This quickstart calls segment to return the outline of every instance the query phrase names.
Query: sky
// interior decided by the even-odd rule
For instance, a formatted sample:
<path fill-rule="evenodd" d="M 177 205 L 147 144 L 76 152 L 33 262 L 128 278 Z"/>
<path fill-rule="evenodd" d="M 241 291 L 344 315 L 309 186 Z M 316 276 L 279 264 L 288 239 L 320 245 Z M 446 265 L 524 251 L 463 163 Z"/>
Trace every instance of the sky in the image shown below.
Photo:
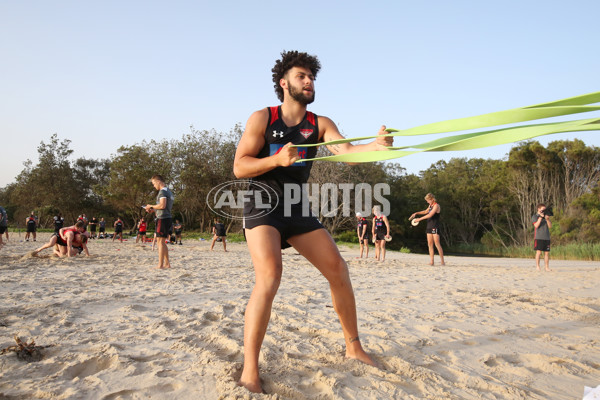
<path fill-rule="evenodd" d="M 238 123 L 244 125 L 252 111 L 278 104 L 271 79 L 271 69 L 283 50 L 301 50 L 318 56 L 323 66 L 316 79 L 316 100 L 308 109 L 331 118 L 346 137 L 374 136 L 381 125 L 402 129 L 433 122 L 525 106 L 598 91 L 600 63 L 599 1 L 444 1 L 308 1 L 295 2 L 273 1 L 91 1 L 0 0 L 0 135 L 3 141 L 0 162 L 0 188 L 14 181 L 27 159 L 37 162 L 37 147 L 56 133 L 60 140 L 71 139 L 72 158 L 106 158 L 117 153 L 117 148 L 148 140 L 179 139 L 193 128 L 228 133 Z M 511 144 L 470 151 L 426 153 L 396 159 L 408 172 L 417 174 L 437 161 L 454 157 L 505 159 Z M 588 145 L 600 147 L 600 131 L 551 135 L 536 139 L 545 145 L 551 141 L 579 138 Z M 440 136 L 395 139 L 395 145 L 418 144 Z M 566 119 L 590 118 L 600 113 L 590 113 Z"/>

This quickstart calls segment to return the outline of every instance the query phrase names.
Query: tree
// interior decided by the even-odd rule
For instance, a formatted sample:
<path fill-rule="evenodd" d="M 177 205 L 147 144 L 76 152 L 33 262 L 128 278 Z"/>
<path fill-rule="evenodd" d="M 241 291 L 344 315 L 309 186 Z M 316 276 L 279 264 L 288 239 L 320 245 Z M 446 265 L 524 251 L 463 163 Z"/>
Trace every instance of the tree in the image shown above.
<path fill-rule="evenodd" d="M 154 141 L 148 143 L 144 141 L 141 145 L 121 146 L 117 151 L 117 155 L 110 163 L 110 175 L 107 185 L 101 189 L 101 193 L 109 204 L 113 206 L 118 213 L 122 213 L 128 216 L 133 225 L 138 218 L 143 215 L 141 206 L 152 202 L 153 187 L 150 183 L 150 178 L 156 174 L 161 174 L 169 183 L 172 173 L 172 162 L 169 158 L 168 142 L 158 143 Z"/>
<path fill-rule="evenodd" d="M 38 148 L 39 162 L 34 166 L 32 161 L 28 160 L 24 163 L 25 169 L 17 176 L 16 185 L 11 194 L 11 202 L 19 205 L 14 217 L 18 222 L 25 218 L 31 211 L 35 211 L 42 227 L 49 225 L 55 212 L 60 211 L 72 217 L 80 205 L 79 200 L 82 195 L 81 189 L 74 178 L 69 158 L 73 151 L 69 148 L 71 141 L 67 139 L 60 141 L 56 133 L 50 137 L 50 143 L 46 144 L 42 141 Z"/>
<path fill-rule="evenodd" d="M 203 131 L 197 130 L 192 126 L 189 134 L 183 136 L 180 142 L 173 142 L 172 147 L 172 156 L 175 164 L 179 167 L 177 172 L 179 173 L 175 188 L 178 194 L 175 200 L 175 204 L 182 217 L 182 222 L 189 227 L 198 226 L 203 230 L 209 229 L 211 225 L 212 213 L 207 204 L 207 196 L 211 189 L 220 184 L 234 179 L 233 170 L 233 162 L 237 144 L 242 132 L 241 127 L 237 125 L 227 134 L 218 133 L 214 131 Z M 223 221 L 228 224 L 228 231 L 234 221 Z"/>

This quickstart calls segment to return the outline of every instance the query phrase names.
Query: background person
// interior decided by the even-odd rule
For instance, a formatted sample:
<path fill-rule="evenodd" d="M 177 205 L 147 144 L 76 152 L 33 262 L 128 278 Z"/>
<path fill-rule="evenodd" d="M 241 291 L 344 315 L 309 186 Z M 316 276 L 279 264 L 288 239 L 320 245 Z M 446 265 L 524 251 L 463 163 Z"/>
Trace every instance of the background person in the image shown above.
<path fill-rule="evenodd" d="M 33 241 L 36 241 L 37 219 L 37 215 L 36 217 L 33 211 L 32 211 L 29 217 L 26 218 L 26 232 L 25 241 L 29 241 L 30 235 L 34 236 L 33 237 Z"/>
<path fill-rule="evenodd" d="M 99 238 L 105 238 L 106 236 L 106 220 L 105 222 L 104 218 L 100 218 L 99 225 Z"/>
<path fill-rule="evenodd" d="M 532 216 L 532 222 L 535 229 L 534 236 L 534 250 L 536 251 L 535 258 L 537 272 L 540 271 L 540 263 L 541 253 L 544 252 L 545 271 L 552 271 L 549 267 L 550 239 L 550 229 L 552 225 L 549 213 L 545 205 L 546 204 L 538 204 L 537 209 L 537 213 Z"/>
<path fill-rule="evenodd" d="M 117 217 L 117 219 L 114 223 L 114 234 L 112 240 L 113 243 L 117 236 L 119 236 L 120 241 L 122 244 L 123 240 L 123 222 L 120 217 Z"/>
<path fill-rule="evenodd" d="M 179 220 L 175 220 L 174 230 L 175 238 L 175 243 L 176 245 L 178 240 L 179 241 L 179 245 L 182 245 L 182 225 Z"/>
<path fill-rule="evenodd" d="M 58 233 L 54 233 L 50 238 L 48 242 L 39 248 L 32 252 L 32 255 L 36 255 L 45 249 L 55 246 L 55 254 L 62 256 L 66 255 L 70 257 L 70 253 L 66 250 L 71 248 L 75 239 L 75 234 L 81 233 L 85 232 L 85 221 L 77 221 L 75 225 L 61 228 Z"/>
<path fill-rule="evenodd" d="M 387 218 L 381 211 L 380 206 L 374 206 L 372 210 L 374 216 L 372 224 L 372 232 L 375 244 L 375 259 L 379 261 L 384 261 L 386 253 L 386 238 L 390 236 L 390 229 L 389 222 Z"/>
<path fill-rule="evenodd" d="M 145 243 L 146 239 L 147 228 L 147 224 L 144 218 L 142 217 L 138 222 L 137 226 L 138 232 L 136 239 L 136 244 L 141 238 L 142 243 Z"/>
<path fill-rule="evenodd" d="M 1 248 L 4 244 L 3 240 L 3 236 L 8 230 L 8 224 L 7 226 L 8 219 L 6 211 L 3 207 L 0 206 L 0 246 Z M 8 240 L 8 235 L 7 237 L 7 242 Z"/>
<path fill-rule="evenodd" d="M 64 218 L 61 214 L 60 211 L 53 219 L 54 228 L 54 232 L 57 233 L 58 233 L 60 229 L 64 227 Z"/>
<path fill-rule="evenodd" d="M 174 199 L 174 196 L 164 182 L 164 178 L 160 175 L 154 175 L 151 179 L 152 184 L 158 192 L 156 200 L 158 204 L 152 205 L 149 204 L 144 207 L 148 213 L 154 212 L 157 218 L 156 225 L 156 241 L 158 249 L 158 269 L 162 269 L 171 268 L 168 251 L 168 247 L 165 241 L 172 234 L 172 216 L 171 212 Z"/>
<path fill-rule="evenodd" d="M 92 217 L 90 221 L 89 222 L 90 234 L 90 238 L 93 239 L 96 237 L 96 232 L 98 224 L 98 220 L 96 217 Z"/>
<path fill-rule="evenodd" d="M 360 246 L 360 259 L 363 255 L 363 251 L 366 250 L 366 258 L 368 258 L 369 248 L 370 232 L 368 228 L 368 223 L 367 219 L 363 217 L 362 213 L 358 212 L 356 213 L 357 223 L 357 235 L 359 240 Z"/>
<path fill-rule="evenodd" d="M 225 225 L 221 223 L 219 219 L 215 219 L 214 224 L 212 229 L 213 237 L 211 244 L 210 250 L 212 251 L 214 247 L 214 245 L 218 238 L 220 238 L 223 244 L 224 251 L 227 252 L 226 247 L 226 230 Z"/>
<path fill-rule="evenodd" d="M 427 219 L 426 233 L 430 259 L 429 265 L 434 265 L 434 246 L 437 248 L 440 259 L 441 265 L 445 265 L 444 256 L 440 238 L 440 218 L 441 208 L 432 193 L 427 193 L 425 199 L 428 204 L 428 208 L 422 211 L 416 212 L 410 216 L 409 220 L 415 219 L 417 222 Z M 417 215 L 424 215 L 423 217 L 414 219 Z"/>

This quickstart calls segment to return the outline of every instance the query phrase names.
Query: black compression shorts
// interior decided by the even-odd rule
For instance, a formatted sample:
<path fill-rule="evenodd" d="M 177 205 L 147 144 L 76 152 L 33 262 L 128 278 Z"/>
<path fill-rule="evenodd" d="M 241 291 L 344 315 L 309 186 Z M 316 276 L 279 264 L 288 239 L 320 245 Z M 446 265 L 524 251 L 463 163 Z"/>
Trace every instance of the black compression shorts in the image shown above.
<path fill-rule="evenodd" d="M 317 218 L 313 216 L 303 216 L 302 209 L 298 207 L 292 208 L 290 216 L 284 216 L 284 211 L 283 207 L 278 207 L 269 214 L 256 217 L 256 215 L 264 213 L 264 210 L 256 209 L 252 208 L 249 212 L 244 212 L 244 229 L 250 229 L 262 225 L 272 226 L 278 230 L 281 236 L 281 248 L 284 249 L 292 246 L 286 240 L 292 237 L 301 234 L 324 228 Z"/>

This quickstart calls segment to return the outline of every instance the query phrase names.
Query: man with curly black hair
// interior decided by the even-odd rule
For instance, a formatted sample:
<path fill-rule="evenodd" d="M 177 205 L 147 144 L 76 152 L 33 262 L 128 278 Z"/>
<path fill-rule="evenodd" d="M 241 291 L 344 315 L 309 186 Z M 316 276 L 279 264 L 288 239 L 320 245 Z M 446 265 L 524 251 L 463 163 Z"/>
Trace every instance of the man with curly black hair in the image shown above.
<path fill-rule="evenodd" d="M 239 178 L 251 178 L 250 190 L 263 194 L 261 200 L 249 199 L 244 208 L 244 230 L 255 271 L 255 284 L 245 312 L 244 352 L 244 365 L 239 384 L 254 392 L 262 392 L 258 362 L 260 349 L 268 326 L 273 301 L 279 286 L 282 274 L 282 248 L 292 246 L 321 272 L 329 282 L 334 308 L 340 320 L 345 340 L 347 358 L 356 359 L 371 365 L 376 364 L 363 349 L 359 339 L 355 299 L 347 266 L 332 238 L 314 215 L 306 215 L 306 209 L 286 199 L 290 185 L 300 186 L 307 181 L 312 165 L 312 161 L 300 161 L 315 157 L 317 147 L 303 147 L 302 145 L 334 140 L 344 139 L 331 119 L 307 111 L 307 105 L 314 101 L 315 93 L 314 81 L 321 67 L 317 57 L 297 51 L 284 51 L 272 70 L 276 93 L 282 102 L 280 106 L 270 107 L 254 112 L 249 118 L 237 149 L 234 162 L 234 173 Z M 378 150 L 384 150 L 392 144 L 392 138 L 383 136 L 387 133 L 382 125 L 375 141 L 364 145 L 336 144 L 327 146 L 332 153 L 337 154 Z M 265 204 L 271 207 L 270 212 L 265 213 Z"/>

